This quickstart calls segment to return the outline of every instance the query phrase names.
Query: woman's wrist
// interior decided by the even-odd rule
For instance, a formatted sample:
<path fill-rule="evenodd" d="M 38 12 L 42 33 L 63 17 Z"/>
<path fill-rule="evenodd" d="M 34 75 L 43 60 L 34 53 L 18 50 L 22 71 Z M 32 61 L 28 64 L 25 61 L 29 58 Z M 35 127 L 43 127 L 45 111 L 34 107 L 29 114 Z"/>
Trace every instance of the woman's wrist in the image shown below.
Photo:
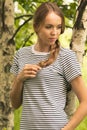
<path fill-rule="evenodd" d="M 18 74 L 17 77 L 17 82 L 19 83 L 23 83 L 24 80 L 21 78 L 21 74 Z"/>

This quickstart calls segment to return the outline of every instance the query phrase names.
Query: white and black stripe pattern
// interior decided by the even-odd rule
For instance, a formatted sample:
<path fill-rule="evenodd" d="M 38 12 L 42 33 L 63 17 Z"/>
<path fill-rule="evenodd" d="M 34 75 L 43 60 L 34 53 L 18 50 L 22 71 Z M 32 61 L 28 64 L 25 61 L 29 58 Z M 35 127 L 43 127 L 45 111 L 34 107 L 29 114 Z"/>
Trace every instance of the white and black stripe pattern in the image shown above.
<path fill-rule="evenodd" d="M 81 75 L 80 67 L 74 52 L 70 50 L 61 48 L 60 52 L 56 61 L 52 64 L 40 70 L 35 78 L 32 78 L 28 79 L 24 82 L 23 101 L 23 109 L 22 113 L 20 130 L 60 130 L 68 121 L 67 116 L 64 110 L 66 102 L 66 96 L 67 86 L 67 82 L 71 82 L 71 80 L 75 78 L 80 75 Z M 44 53 L 38 53 L 34 51 L 33 46 L 29 47 L 26 47 L 22 48 L 16 53 L 13 64 L 11 70 L 14 74 L 17 74 L 22 69 L 25 64 L 36 64 L 42 60 L 46 59 L 49 55 L 50 54 Z"/>

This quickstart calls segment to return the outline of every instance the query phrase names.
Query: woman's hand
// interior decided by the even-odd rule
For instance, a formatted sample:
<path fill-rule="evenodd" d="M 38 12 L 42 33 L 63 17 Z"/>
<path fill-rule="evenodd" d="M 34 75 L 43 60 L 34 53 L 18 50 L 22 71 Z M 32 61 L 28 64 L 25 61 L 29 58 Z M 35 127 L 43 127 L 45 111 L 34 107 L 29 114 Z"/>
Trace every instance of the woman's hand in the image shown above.
<path fill-rule="evenodd" d="M 26 64 L 22 70 L 18 75 L 17 77 L 20 81 L 24 81 L 25 79 L 32 78 L 36 77 L 37 72 L 41 69 L 41 67 L 37 65 L 30 64 Z"/>

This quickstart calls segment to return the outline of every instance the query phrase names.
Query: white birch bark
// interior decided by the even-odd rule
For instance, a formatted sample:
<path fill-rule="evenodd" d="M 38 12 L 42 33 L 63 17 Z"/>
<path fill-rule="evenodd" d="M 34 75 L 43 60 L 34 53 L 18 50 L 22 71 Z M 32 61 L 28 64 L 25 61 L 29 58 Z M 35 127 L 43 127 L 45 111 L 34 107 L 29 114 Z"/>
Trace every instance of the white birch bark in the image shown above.
<path fill-rule="evenodd" d="M 14 11 L 13 0 L 0 0 L 0 130 L 5 130 L 3 129 L 9 130 L 13 130 L 14 125 L 13 120 L 13 113 L 11 104 L 10 99 L 10 94 L 9 94 L 10 92 L 12 79 L 12 75 L 10 74 L 10 70 L 12 59 L 14 52 L 14 47 L 13 42 L 14 41 L 10 40 L 13 34 L 14 27 L 13 29 L 14 23 Z"/>
<path fill-rule="evenodd" d="M 83 56 L 85 47 L 85 44 L 87 36 L 87 0 L 80 0 L 79 3 L 78 9 L 77 12 L 76 20 L 79 19 L 78 15 L 79 17 L 83 8 L 82 5 L 84 1 L 86 5 L 86 8 L 85 6 L 84 11 L 81 18 L 81 21 L 78 20 L 77 26 L 74 26 L 72 35 L 71 44 L 71 48 L 74 52 L 75 51 L 76 54 L 79 62 L 82 67 L 83 60 Z M 74 92 L 72 91 L 74 90 L 72 90 L 68 92 L 68 99 L 67 101 L 68 105 L 67 105 L 65 110 L 69 117 L 70 118 L 72 116 L 76 109 L 76 104 L 77 98 Z M 79 24 L 79 27 L 77 27 L 78 25 Z"/>
<path fill-rule="evenodd" d="M 75 28 L 73 28 L 72 43 L 72 50 L 74 50 L 76 52 L 78 60 L 81 66 L 83 62 L 83 56 L 85 47 L 85 43 L 87 38 L 87 4 L 86 7 L 83 13 L 83 14 L 82 18 L 80 22 L 80 26 L 79 29 Z M 79 12 L 79 10 L 77 13 L 77 17 Z M 83 0 L 80 0 L 80 4 L 81 2 Z"/>

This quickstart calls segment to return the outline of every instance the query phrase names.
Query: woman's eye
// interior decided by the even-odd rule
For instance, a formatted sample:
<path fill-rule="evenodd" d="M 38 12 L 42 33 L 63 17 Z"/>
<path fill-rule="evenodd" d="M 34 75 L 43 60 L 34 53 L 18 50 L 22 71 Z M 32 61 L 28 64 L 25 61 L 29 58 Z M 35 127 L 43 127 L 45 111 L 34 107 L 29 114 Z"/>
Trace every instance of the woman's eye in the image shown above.
<path fill-rule="evenodd" d="M 47 30 L 48 29 L 52 28 L 52 26 L 46 26 Z"/>
<path fill-rule="evenodd" d="M 57 26 L 57 29 L 61 29 L 63 27 L 61 26 Z"/>
<path fill-rule="evenodd" d="M 44 27 L 47 29 L 53 29 L 54 27 L 50 25 Z M 58 30 L 62 28 L 62 27 L 63 26 L 59 25 L 55 28 Z"/>

